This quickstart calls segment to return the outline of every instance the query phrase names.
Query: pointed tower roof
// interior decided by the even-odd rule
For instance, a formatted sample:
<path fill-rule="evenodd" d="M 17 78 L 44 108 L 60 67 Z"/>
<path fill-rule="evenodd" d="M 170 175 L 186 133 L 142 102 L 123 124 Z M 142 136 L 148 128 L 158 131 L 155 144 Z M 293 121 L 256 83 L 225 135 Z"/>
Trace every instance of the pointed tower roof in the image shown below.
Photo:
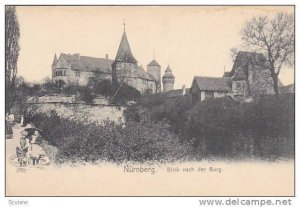
<path fill-rule="evenodd" d="M 165 71 L 166 72 L 172 72 L 172 71 L 169 65 L 168 65 Z"/>
<path fill-rule="evenodd" d="M 150 66 L 156 66 L 161 67 L 158 62 L 154 59 L 147 65 Z"/>
<path fill-rule="evenodd" d="M 166 78 L 174 78 L 174 74 L 173 76 L 172 71 L 169 65 L 168 65 L 165 71 L 165 74 L 163 75 L 163 79 Z"/>
<path fill-rule="evenodd" d="M 54 59 L 52 65 L 53 66 L 55 66 L 56 65 L 58 60 L 57 61 L 57 57 L 55 53 Z"/>
<path fill-rule="evenodd" d="M 125 26 L 123 34 L 119 47 L 115 60 L 115 61 L 122 62 L 137 63 L 137 62 L 132 53 L 130 47 L 125 30 Z"/>

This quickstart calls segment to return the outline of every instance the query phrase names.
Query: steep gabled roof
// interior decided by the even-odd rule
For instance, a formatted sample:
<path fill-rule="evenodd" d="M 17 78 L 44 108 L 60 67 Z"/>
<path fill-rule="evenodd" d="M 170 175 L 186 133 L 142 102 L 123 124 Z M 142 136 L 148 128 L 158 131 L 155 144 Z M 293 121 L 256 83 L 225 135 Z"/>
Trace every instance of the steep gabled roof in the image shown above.
<path fill-rule="evenodd" d="M 246 76 L 244 72 L 244 69 L 240 68 L 238 68 L 235 72 L 233 76 L 232 75 L 231 80 L 236 80 L 234 81 L 242 80 L 246 80 Z"/>
<path fill-rule="evenodd" d="M 133 63 L 137 63 L 137 62 L 132 53 L 130 47 L 127 37 L 126 33 L 124 30 L 123 34 L 119 47 L 115 60 L 117 62 L 124 62 Z"/>
<path fill-rule="evenodd" d="M 89 71 L 93 72 L 98 71 L 105 73 L 111 73 L 111 65 L 113 61 L 113 60 L 108 59 L 104 58 L 98 58 L 85 56 L 81 56 L 78 54 L 73 54 L 75 55 L 61 53 L 61 57 L 68 63 L 66 64 L 71 64 L 71 68 L 72 70 Z"/>
<path fill-rule="evenodd" d="M 193 84 L 197 84 L 197 86 L 200 90 L 205 91 L 213 91 L 224 92 L 228 92 L 230 91 L 229 82 L 230 78 L 226 78 L 222 77 L 222 78 L 211 77 L 195 76 L 194 79 Z"/>
<path fill-rule="evenodd" d="M 154 59 L 147 65 L 150 66 L 156 66 L 161 67 L 158 62 Z"/>
<path fill-rule="evenodd" d="M 58 60 L 56 55 L 55 53 L 54 59 L 52 65 L 53 66 L 55 66 L 56 65 Z"/>
<path fill-rule="evenodd" d="M 261 66 L 261 68 L 267 68 L 269 64 L 268 63 L 266 58 L 262 53 L 252 52 L 243 51 L 239 51 L 234 62 L 233 67 L 231 72 L 239 68 L 248 69 L 246 68 L 248 65 L 257 66 Z"/>
<path fill-rule="evenodd" d="M 232 76 L 231 72 L 224 72 L 223 77 L 231 77 Z"/>

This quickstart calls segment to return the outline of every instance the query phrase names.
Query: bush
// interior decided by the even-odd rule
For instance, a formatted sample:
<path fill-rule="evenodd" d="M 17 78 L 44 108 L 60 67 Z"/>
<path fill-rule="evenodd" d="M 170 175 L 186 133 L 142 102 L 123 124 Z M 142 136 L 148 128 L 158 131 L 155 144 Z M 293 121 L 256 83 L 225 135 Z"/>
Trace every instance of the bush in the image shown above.
<path fill-rule="evenodd" d="M 271 96 L 266 96 L 259 98 L 252 103 L 246 103 L 240 104 L 233 101 L 230 97 L 204 101 L 194 106 L 189 112 L 190 119 L 186 123 L 186 127 L 185 131 L 190 138 L 195 138 L 195 148 L 205 144 L 205 152 L 210 155 L 231 157 L 239 154 L 243 156 L 257 156 L 263 158 L 271 159 L 281 157 L 292 157 L 294 145 L 293 143 L 294 137 L 294 96 L 288 95 L 282 95 L 278 98 Z"/>
<path fill-rule="evenodd" d="M 82 124 L 60 118 L 53 112 L 48 118 L 45 114 L 36 115 L 31 119 L 37 127 L 42 129 L 44 137 L 52 144 L 60 148 L 57 157 L 57 162 L 76 161 L 90 161 L 103 160 L 115 162 L 133 161 L 137 162 L 156 161 L 160 162 L 169 161 L 177 161 L 181 159 L 186 159 L 191 152 L 189 146 L 180 142 L 177 136 L 169 131 L 169 126 L 164 123 L 153 123 L 148 117 L 144 117 L 138 122 L 127 122 L 126 125 L 110 122 L 106 122 L 102 127 L 95 124 Z"/>
<path fill-rule="evenodd" d="M 272 160 L 283 157 L 291 159 L 294 155 L 295 127 L 294 112 L 294 95 L 288 94 L 278 96 L 265 96 L 257 99 L 251 103 L 236 103 L 229 97 L 208 100 L 192 105 L 188 97 L 172 98 L 158 104 L 151 103 L 152 107 L 144 107 L 140 104 L 133 105 L 125 111 L 126 124 L 118 124 L 111 122 L 107 122 L 102 126 L 80 123 L 60 118 L 54 113 L 48 116 L 42 114 L 34 115 L 32 120 L 38 128 L 42 129 L 47 140 L 59 148 L 58 162 L 72 161 L 80 160 L 87 161 L 104 160 L 116 162 L 131 161 L 143 162 L 148 161 L 175 161 L 181 159 L 199 159 L 212 157 L 227 158 L 241 158 L 255 156 L 262 159 Z"/>
<path fill-rule="evenodd" d="M 128 101 L 137 101 L 140 99 L 141 95 L 141 93 L 136 89 L 126 84 L 122 84 L 118 90 L 116 91 L 118 92 L 114 92 L 114 94 L 112 98 L 112 103 L 123 105 L 127 104 Z"/>
<path fill-rule="evenodd" d="M 277 98 L 271 95 L 257 98 L 251 103 L 239 103 L 234 101 L 229 97 L 214 99 L 208 99 L 193 105 L 189 96 L 185 96 L 174 98 L 165 98 L 161 95 L 156 96 L 154 95 L 142 98 L 140 103 L 127 109 L 125 113 L 126 120 L 131 120 L 138 121 L 140 116 L 147 113 L 153 121 L 164 121 L 169 123 L 171 130 L 179 136 L 180 141 L 192 142 L 193 148 L 198 157 L 219 157 L 223 158 L 256 156 L 265 159 L 275 159 L 279 157 L 294 157 L 294 122 L 294 94 L 282 94 Z"/>
<path fill-rule="evenodd" d="M 86 103 L 91 104 L 95 98 L 96 96 L 96 95 L 93 90 L 88 87 L 80 87 L 78 91 L 80 95 L 81 96 L 79 96 L 81 100 L 82 100 Z"/>
<path fill-rule="evenodd" d="M 171 98 L 167 98 L 162 94 L 152 94 L 154 95 L 149 95 L 142 97 L 140 103 L 131 107 L 130 107 L 124 112 L 126 120 L 138 120 L 140 116 L 145 113 L 149 115 L 153 121 L 163 121 L 169 123 L 173 131 L 179 134 L 182 132 L 185 123 L 187 118 L 186 113 L 192 106 L 192 102 L 190 96 L 183 96 Z"/>
<path fill-rule="evenodd" d="M 111 80 L 105 79 L 99 79 L 91 78 L 88 84 L 89 87 L 93 89 L 93 90 L 96 94 L 101 95 L 105 97 L 109 97 L 113 95 L 113 89 L 112 85 Z"/>

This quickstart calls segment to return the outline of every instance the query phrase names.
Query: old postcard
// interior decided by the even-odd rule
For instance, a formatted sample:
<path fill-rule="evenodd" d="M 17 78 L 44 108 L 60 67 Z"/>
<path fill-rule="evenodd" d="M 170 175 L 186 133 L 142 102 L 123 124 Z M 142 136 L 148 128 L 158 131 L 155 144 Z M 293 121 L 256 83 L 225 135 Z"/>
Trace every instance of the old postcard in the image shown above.
<path fill-rule="evenodd" d="M 7 6 L 5 11 L 5 100 L 6 196 L 294 196 L 295 168 L 295 100 L 294 73 L 295 31 L 294 6 L 93 6 Z"/>

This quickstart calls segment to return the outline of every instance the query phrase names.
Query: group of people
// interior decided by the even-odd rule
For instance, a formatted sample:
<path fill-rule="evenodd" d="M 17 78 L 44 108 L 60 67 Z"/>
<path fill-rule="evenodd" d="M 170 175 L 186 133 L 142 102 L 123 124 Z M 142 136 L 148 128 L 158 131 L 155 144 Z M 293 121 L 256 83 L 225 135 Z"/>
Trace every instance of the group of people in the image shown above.
<path fill-rule="evenodd" d="M 35 165 L 41 164 L 42 165 L 49 165 L 50 163 L 49 158 L 47 157 L 45 152 L 42 146 L 42 139 L 40 134 L 38 130 L 35 130 L 33 134 L 31 136 L 27 136 L 29 135 L 28 131 L 25 130 L 21 132 L 20 144 L 21 145 L 16 148 L 17 156 L 21 166 L 27 164 L 26 162 L 30 159 L 30 164 Z"/>
<path fill-rule="evenodd" d="M 49 165 L 50 161 L 45 152 L 43 148 L 44 143 L 43 142 L 42 137 L 40 133 L 41 130 L 31 126 L 30 124 L 25 124 L 27 125 L 25 128 L 21 133 L 20 142 L 20 146 L 16 146 L 16 154 L 21 167 L 29 164 L 36 165 Z M 12 128 L 14 124 L 15 119 L 14 114 L 8 114 L 7 112 L 5 119 L 6 134 L 6 138 L 9 139 L 13 138 L 13 130 Z M 20 126 L 23 127 L 24 125 L 24 118 L 25 117 L 21 116 L 20 121 Z"/>

